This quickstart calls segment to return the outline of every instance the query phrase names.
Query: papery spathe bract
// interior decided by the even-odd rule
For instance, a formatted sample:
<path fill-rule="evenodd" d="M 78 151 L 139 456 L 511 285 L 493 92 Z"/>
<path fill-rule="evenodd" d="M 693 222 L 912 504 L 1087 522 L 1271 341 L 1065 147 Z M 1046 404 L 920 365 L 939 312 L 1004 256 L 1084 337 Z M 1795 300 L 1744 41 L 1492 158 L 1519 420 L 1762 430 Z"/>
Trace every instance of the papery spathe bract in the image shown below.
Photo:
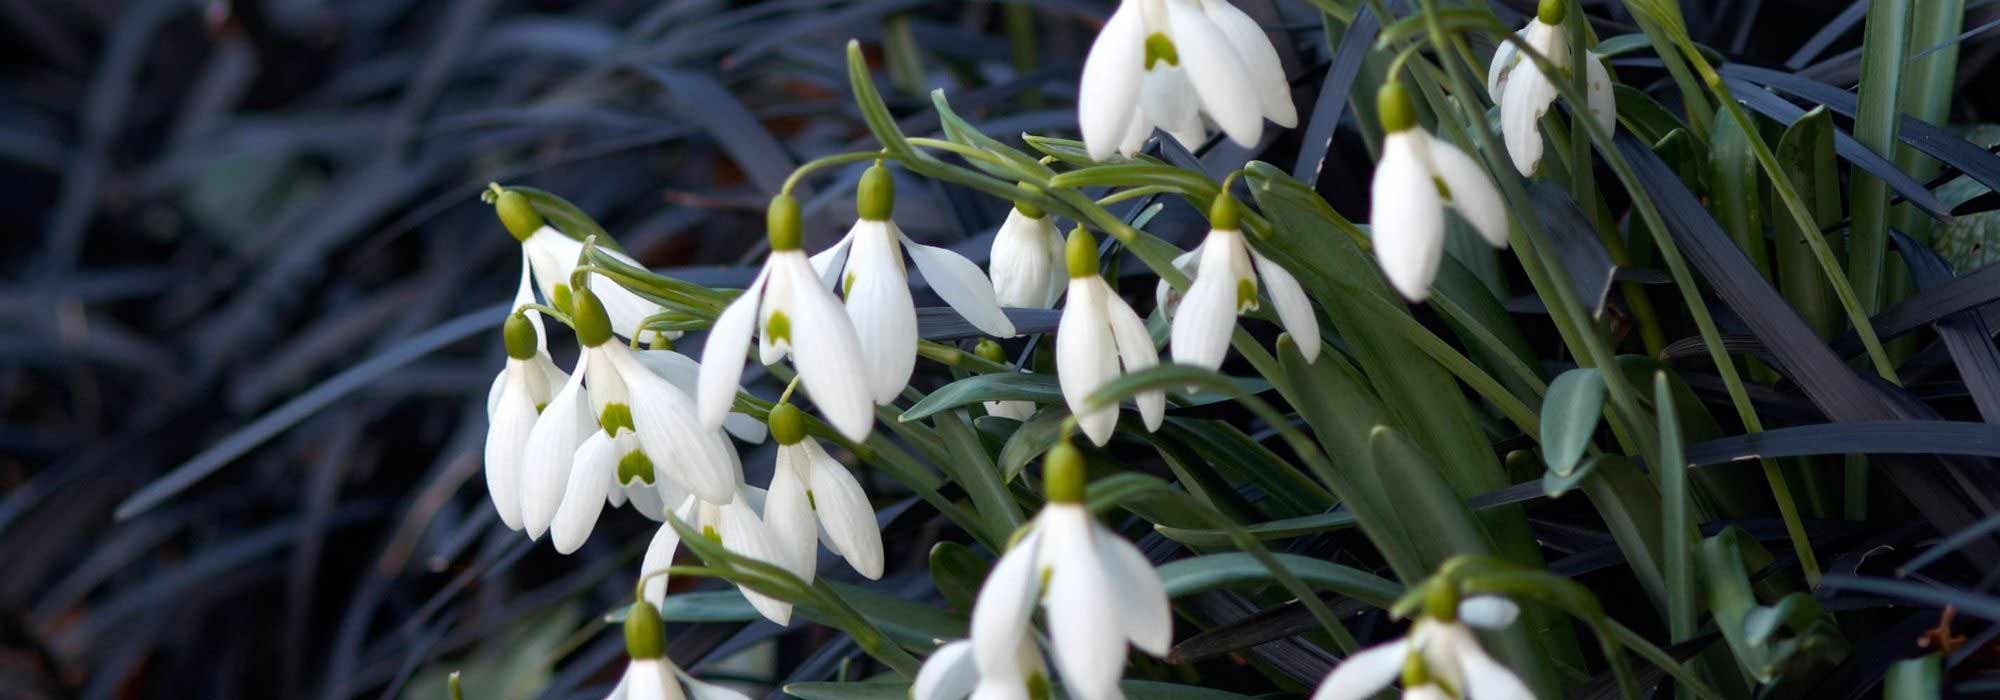
<path fill-rule="evenodd" d="M 1150 562 L 1131 544 L 1097 523 L 1084 506 L 1084 460 L 1076 448 L 1065 441 L 1050 449 L 1042 471 L 1049 502 L 1030 524 L 1028 532 L 997 561 L 975 601 L 971 624 L 973 655 L 982 676 L 1018 673 L 1020 651 L 1038 601 L 1055 623 L 1050 629 L 1055 665 L 1070 696 L 1079 700 L 1103 700 L 1122 697 L 1117 686 L 1124 667 L 1127 643 L 1156 656 L 1165 655 L 1171 642 L 1172 621 L 1164 586 Z"/>
<path fill-rule="evenodd" d="M 1295 339 L 1308 364 L 1316 359 L 1320 344 L 1319 328 L 1308 298 L 1296 279 L 1287 271 L 1250 247 L 1240 229 L 1240 205 L 1227 192 L 1218 195 L 1210 211 L 1213 228 L 1196 251 L 1198 261 L 1187 293 L 1171 311 L 1170 349 L 1175 362 L 1218 370 L 1228 349 L 1238 315 L 1259 307 L 1259 280 L 1272 300 L 1282 325 Z"/>
<path fill-rule="evenodd" d="M 1066 267 L 1070 275 L 1068 298 L 1056 332 L 1055 361 L 1060 389 L 1081 430 L 1095 445 L 1107 444 L 1117 421 L 1118 406 L 1088 407 L 1089 396 L 1125 372 L 1137 372 L 1158 365 L 1158 353 L 1142 320 L 1098 273 L 1095 241 L 1079 227 L 1066 242 Z M 1163 390 L 1141 391 L 1135 398 L 1147 430 L 1156 430 L 1164 419 L 1165 399 Z"/>
<path fill-rule="evenodd" d="M 763 269 L 749 287 L 723 311 L 712 328 L 703 350 L 698 390 L 700 424 L 710 428 L 720 428 L 734 403 L 746 353 L 755 334 L 761 359 L 767 366 L 790 355 L 803 387 L 830 424 L 846 438 L 860 443 L 872 432 L 874 417 L 868 370 L 853 323 L 840 302 L 823 285 L 804 252 L 799 249 L 799 214 L 796 199 L 782 193 L 771 202 L 771 251 Z"/>
<path fill-rule="evenodd" d="M 1488 70 L 1488 90 L 1499 108 L 1503 138 L 1513 164 L 1522 175 L 1533 176 L 1539 171 L 1544 149 L 1540 120 L 1552 106 L 1559 92 L 1552 80 L 1569 80 L 1565 75 L 1550 76 L 1511 43 L 1504 43 L 1495 53 Z M 1570 0 L 1543 0 L 1536 16 L 1516 35 L 1520 41 L 1542 55 L 1560 72 L 1572 71 L 1579 62 L 1585 67 L 1587 106 L 1593 119 L 1609 134 L 1616 126 L 1616 104 L 1608 72 L 1601 57 L 1574 46 L 1562 24 Z M 1586 56 L 1581 62 L 1573 58 L 1579 52 Z"/>
<path fill-rule="evenodd" d="M 1386 133 L 1371 187 L 1371 235 L 1377 260 L 1388 280 L 1403 296 L 1413 302 L 1426 300 L 1445 251 L 1444 207 L 1449 203 L 1490 245 L 1504 248 L 1508 243 L 1507 213 L 1495 185 L 1479 165 L 1452 144 L 1437 138 L 1416 125 L 1413 105 L 1399 83 L 1386 83 L 1378 96 L 1378 110 Z"/>
<path fill-rule="evenodd" d="M 1080 81 L 1079 122 L 1090 157 L 1101 161 L 1116 153 L 1134 156 L 1155 127 L 1166 131 L 1191 150 L 1206 138 L 1205 114 L 1238 144 L 1253 147 L 1261 137 L 1265 118 L 1286 128 L 1296 125 L 1297 115 L 1277 52 L 1260 26 L 1226 0 L 1124 0 L 1100 32 L 1087 57 Z"/>
<path fill-rule="evenodd" d="M 865 171 L 857 191 L 858 219 L 844 239 L 811 259 L 822 280 L 841 291 L 847 313 L 855 327 L 867 367 L 870 390 L 876 404 L 890 405 L 908 385 L 915 366 L 918 336 L 916 313 L 903 258 L 906 251 L 933 290 L 955 311 L 986 334 L 1005 338 L 1015 334 L 1014 326 L 1001 309 L 992 283 L 977 265 L 951 250 L 922 245 L 910 240 L 890 217 L 894 201 L 894 182 L 887 169 L 877 163 Z"/>

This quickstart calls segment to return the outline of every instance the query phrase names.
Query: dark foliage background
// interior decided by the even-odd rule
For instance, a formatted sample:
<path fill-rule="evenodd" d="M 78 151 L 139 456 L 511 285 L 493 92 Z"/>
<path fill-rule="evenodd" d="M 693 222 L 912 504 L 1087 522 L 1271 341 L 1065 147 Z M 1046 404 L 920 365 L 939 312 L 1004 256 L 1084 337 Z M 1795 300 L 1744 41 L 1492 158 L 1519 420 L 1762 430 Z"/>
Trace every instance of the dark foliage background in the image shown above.
<path fill-rule="evenodd" d="M 602 694 L 623 649 L 593 618 L 625 597 L 649 524 L 620 510 L 578 556 L 562 557 L 496 525 L 479 477 L 485 388 L 502 361 L 491 331 L 517 277 L 519 254 L 477 195 L 489 180 L 540 187 L 576 201 L 644 262 L 699 281 L 727 285 L 762 242 L 761 206 L 797 162 L 870 142 L 847 93 L 841 46 L 855 35 L 879 58 L 883 39 L 921 48 L 923 74 L 901 73 L 891 99 L 911 133 L 934 130 L 926 89 L 948 87 L 955 107 L 994 135 L 1068 130 L 1079 61 L 1110 1 L 1038 0 L 1017 11 L 1034 22 L 1033 45 L 1010 43 L 1008 5 L 950 0 L 629 1 L 217 0 L 0 1 L 0 183 L 0 252 L 0 697 L 384 697 L 442 690 L 437 668 L 461 668 L 497 698 Z M 1695 0 L 1683 3 L 1696 38 L 1740 63 L 1780 68 L 1850 88 L 1858 71 L 1859 16 L 1843 3 Z M 952 242 L 979 261 L 1005 206 L 953 188 L 906 186 L 897 219 L 920 238 Z M 1314 10 L 1292 0 L 1239 0 L 1277 36 L 1307 121 L 1331 52 Z M 942 606 L 922 566 L 938 524 L 918 509 L 888 528 L 892 572 L 876 589 Z M 778 679 L 825 680 L 855 651 L 818 628 L 795 628 L 777 648 Z M 1365 220 L 1367 158 L 1352 130 L 1340 130 L 1317 186 L 1345 214 Z M 1995 43 L 1965 43 L 1954 122 L 1990 122 L 2000 105 Z M 675 631 L 673 654 L 685 664 L 777 634 L 775 626 L 696 624 Z M 828 243 L 852 217 L 851 171 L 811 183 L 808 247 Z M 1607 546 L 1587 509 L 1554 508 L 1540 521 L 1556 551 Z M 1917 525 L 1889 532 L 1825 531 L 1849 555 L 1937 536 Z M 1211 166 L 1257 157 L 1290 169 L 1302 142 L 1295 131 L 1257 155 L 1217 148 Z M 1586 2 L 1603 35 L 1632 32 L 1621 7 Z M 1199 225 L 1192 212 L 1172 208 L 1152 229 L 1172 240 Z M 113 510 L 151 483 L 154 491 L 125 519 Z M 1992 20 L 1996 8 L 1977 2 L 1967 28 Z"/>

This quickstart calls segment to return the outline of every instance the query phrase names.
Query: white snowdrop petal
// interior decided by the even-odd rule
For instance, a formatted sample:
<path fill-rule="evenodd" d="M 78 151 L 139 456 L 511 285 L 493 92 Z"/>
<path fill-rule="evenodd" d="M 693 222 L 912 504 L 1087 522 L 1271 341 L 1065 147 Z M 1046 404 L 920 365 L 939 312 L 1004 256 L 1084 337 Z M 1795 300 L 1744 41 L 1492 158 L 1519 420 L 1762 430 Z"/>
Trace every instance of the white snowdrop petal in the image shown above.
<path fill-rule="evenodd" d="M 1261 137 L 1263 124 L 1262 102 L 1255 87 L 1246 77 L 1250 73 L 1221 30 L 1190 0 L 1166 0 L 1172 36 L 1180 61 L 1181 68 L 1185 70 L 1203 109 L 1232 140 L 1245 147 L 1254 146 Z"/>
<path fill-rule="evenodd" d="M 862 575 L 872 580 L 881 578 L 884 566 L 883 543 L 875 512 L 862 486 L 845 467 L 827 453 L 812 438 L 803 441 L 805 455 L 811 462 L 808 482 L 819 521 L 838 552 Z"/>
<path fill-rule="evenodd" d="M 1492 180 L 1478 163 L 1451 143 L 1425 133 L 1427 156 L 1437 178 L 1443 181 L 1451 196 L 1451 204 L 1489 244 L 1497 248 L 1505 248 L 1509 243 L 1507 211 L 1501 196 Z"/>
<path fill-rule="evenodd" d="M 981 403 L 989 415 L 1011 419 L 1025 422 L 1034 415 L 1036 408 L 1036 403 L 1025 401 L 990 401 Z"/>
<path fill-rule="evenodd" d="M 516 294 L 513 300 L 513 308 L 509 312 L 509 316 L 516 309 L 535 302 L 534 289 L 531 271 L 532 264 L 526 248 L 523 246 L 522 259 L 522 267 Z M 547 333 L 540 312 L 530 310 L 522 313 L 535 330 L 538 352 L 547 353 Z"/>
<path fill-rule="evenodd" d="M 1405 689 L 1400 700 L 1453 700 L 1449 694 L 1437 685 L 1426 684 L 1413 688 Z"/>
<path fill-rule="evenodd" d="M 646 300 L 606 277 L 592 273 L 591 290 L 597 295 L 604 306 L 613 331 L 620 336 L 628 338 L 639 335 L 642 342 L 650 340 L 654 335 L 653 331 L 638 332 L 647 319 L 664 311 L 659 304 Z"/>
<path fill-rule="evenodd" d="M 1120 603 L 1115 606 L 1122 631 L 1135 647 L 1155 656 L 1164 656 L 1168 653 L 1172 637 L 1172 617 L 1168 598 L 1161 579 L 1150 561 L 1130 542 L 1092 522 L 1096 553 L 1112 589 L 1120 594 Z"/>
<path fill-rule="evenodd" d="M 777 253 L 772 255 L 773 276 L 790 276 L 792 284 L 792 326 L 793 360 L 805 389 L 823 415 L 844 437 L 856 442 L 864 441 L 872 430 L 874 419 L 874 403 L 867 386 L 867 365 L 861 355 L 860 341 L 840 302 L 826 290 L 808 283 L 810 270 L 802 254 Z"/>
<path fill-rule="evenodd" d="M 1426 299 L 1443 253 L 1444 225 L 1441 201 L 1423 152 L 1425 135 L 1416 128 L 1387 135 L 1371 186 L 1371 235 L 1377 260 L 1391 284 L 1406 298 L 1414 302 Z"/>
<path fill-rule="evenodd" d="M 999 673 L 1013 669 L 1018 665 L 1017 655 L 1024 636 L 1028 634 L 1040 587 L 1039 550 L 1043 534 L 1038 529 L 1032 531 L 1002 555 L 988 575 L 975 601 L 970 622 L 971 641 L 981 674 Z"/>
<path fill-rule="evenodd" d="M 842 285 L 845 289 L 845 311 L 851 321 L 860 344 L 861 357 L 866 361 L 870 395 L 876 404 L 886 405 L 894 402 L 908 383 L 915 366 L 917 338 L 916 312 L 903 267 L 897 239 L 899 235 L 889 222 L 862 220 L 857 222 L 849 236 L 854 241 Z"/>
<path fill-rule="evenodd" d="M 1055 340 L 1055 364 L 1062 393 L 1080 428 L 1094 444 L 1101 446 L 1108 442 L 1116 422 L 1118 409 L 1115 405 L 1085 410 L 1086 399 L 1095 390 L 1118 376 L 1118 352 L 1105 311 L 1105 297 L 1110 293 L 1099 278 L 1074 278 L 1069 285 L 1069 299 L 1060 319 Z"/>
<path fill-rule="evenodd" d="M 1511 625 L 1518 617 L 1520 610 L 1517 604 L 1502 596 L 1482 595 L 1467 598 L 1461 601 L 1457 613 L 1460 620 L 1470 626 L 1483 629 L 1502 629 Z"/>
<path fill-rule="evenodd" d="M 1586 53 L 1583 62 L 1587 67 L 1586 83 L 1588 107 L 1593 117 L 1607 133 L 1615 133 L 1616 125 L 1616 99 L 1613 85 L 1604 62 L 1604 58 L 1594 53 Z"/>
<path fill-rule="evenodd" d="M 489 495 L 502 522 L 511 530 L 522 530 L 519 487 L 527 437 L 536 423 L 538 414 L 521 381 L 509 371 L 502 370 L 504 382 L 494 410 L 489 417 L 489 428 L 484 447 L 485 474 Z"/>
<path fill-rule="evenodd" d="M 641 515 L 655 522 L 664 522 L 665 505 L 668 501 L 664 500 L 661 491 L 661 487 L 670 483 L 669 480 L 658 478 L 656 474 L 655 484 L 647 484 L 640 482 L 621 487 L 614 486 L 613 492 L 623 494 Z"/>
<path fill-rule="evenodd" d="M 525 378 L 530 395 L 538 406 L 544 405 L 551 400 L 556 389 L 564 385 L 568 380 L 570 375 L 556 366 L 548 354 L 544 352 L 525 362 L 530 370 Z"/>
<path fill-rule="evenodd" d="M 789 569 L 789 559 L 773 538 L 767 527 L 740 497 L 728 505 L 721 507 L 716 529 L 726 549 L 740 555 Z M 764 617 L 781 626 L 788 624 L 792 610 L 792 604 L 759 593 L 745 586 L 738 586 L 746 598 Z"/>
<path fill-rule="evenodd" d="M 1410 651 L 1408 639 L 1397 639 L 1392 641 L 1359 651 L 1341 662 L 1320 684 L 1310 700 L 1362 700 L 1389 686 L 1400 674 Z"/>
<path fill-rule="evenodd" d="M 809 467 L 802 445 L 780 445 L 763 510 L 764 518 L 774 541 L 784 550 L 789 563 L 786 567 L 808 583 L 816 572 L 819 529 L 807 491 L 807 485 L 798 472 Z"/>
<path fill-rule="evenodd" d="M 570 238 L 549 226 L 544 225 L 520 243 L 529 259 L 537 289 L 545 300 L 554 301 L 554 288 L 558 285 L 567 285 L 582 247 L 581 242 Z"/>
<path fill-rule="evenodd" d="M 964 700 L 972 691 L 979 681 L 979 674 L 972 655 L 972 644 L 964 639 L 941 645 L 924 660 L 911 688 L 911 700 Z"/>
<path fill-rule="evenodd" d="M 719 427 L 733 406 L 747 353 L 759 314 L 758 309 L 767 270 L 758 275 L 755 281 L 719 315 L 705 342 L 698 377 L 698 402 L 701 424 L 709 428 Z"/>
<path fill-rule="evenodd" d="M 723 686 L 702 681 L 675 666 L 673 673 L 686 687 L 688 696 L 695 700 L 749 700 L 748 696 L 736 690 Z"/>
<path fill-rule="evenodd" d="M 1144 322 L 1124 300 L 1116 295 L 1107 285 L 1102 288 L 1105 311 L 1124 372 L 1137 372 L 1158 365 L 1158 353 Z M 1165 395 L 1163 390 L 1143 391 L 1134 397 L 1144 424 L 1149 431 L 1157 430 L 1164 419 Z"/>
<path fill-rule="evenodd" d="M 685 488 L 710 500 L 722 500 L 731 497 L 742 480 L 741 466 L 736 451 L 720 431 L 699 421 L 696 403 L 670 383 L 647 370 L 629 349 L 611 342 L 605 346 L 605 355 L 620 369 L 632 391 L 629 397 L 632 417 L 639 441 L 648 455 L 660 457 L 655 463 L 655 477 L 676 480 Z"/>
<path fill-rule="evenodd" d="M 1271 297 L 1275 310 L 1285 331 L 1290 334 L 1308 364 L 1314 362 L 1321 348 L 1321 335 L 1317 319 L 1308 296 L 1294 276 L 1280 265 L 1253 249 L 1250 253 L 1265 292 Z"/>
<path fill-rule="evenodd" d="M 1524 59 L 1510 77 L 1499 104 L 1503 139 L 1512 161 L 1519 172 L 1525 176 L 1533 176 L 1539 169 L 1544 149 L 1539 120 L 1548 110 L 1556 95 L 1554 87 L 1536 65 Z"/>
<path fill-rule="evenodd" d="M 1050 619 L 1062 621 L 1051 627 L 1050 634 L 1055 652 L 1054 661 L 1072 698 L 1079 700 L 1102 700 L 1117 692 L 1117 684 L 1125 664 L 1126 637 L 1122 633 L 1118 608 L 1125 603 L 1123 592 L 1114 589 L 1099 562 L 1088 514 L 1079 506 L 1048 506 L 1042 515 L 1044 537 L 1042 561 L 1050 567 L 1045 604 Z"/>
<path fill-rule="evenodd" d="M 1504 41 L 1499 44 L 1489 64 L 1487 75 L 1487 89 L 1492 100 L 1497 104 L 1500 100 L 1512 70 L 1521 60 L 1519 49 L 1514 43 Z M 1526 38 L 1532 23 L 1515 33 L 1517 37 Z"/>
<path fill-rule="evenodd" d="M 1108 159 L 1124 140 L 1132 124 L 1140 87 L 1140 74 L 1144 71 L 1145 31 L 1139 9 L 1133 3 L 1123 3 L 1100 31 L 1085 61 L 1079 84 L 1079 126 L 1091 158 L 1100 161 Z"/>
<path fill-rule="evenodd" d="M 1423 656 L 1426 666 L 1430 673 L 1448 687 L 1466 688 L 1466 679 L 1461 661 L 1467 653 L 1480 653 L 1478 641 L 1469 628 L 1456 622 L 1445 623 L 1426 618 L 1413 625 L 1409 637 L 1414 649 Z"/>
<path fill-rule="evenodd" d="M 640 350 L 634 353 L 643 365 L 688 396 L 698 396 L 701 365 L 691 358 L 676 351 L 662 350 Z M 722 426 L 726 432 L 740 440 L 754 444 L 760 444 L 768 437 L 765 424 L 746 414 L 732 412 L 725 416 Z"/>
<path fill-rule="evenodd" d="M 1279 56 L 1269 37 L 1255 20 L 1238 8 L 1229 0 L 1206 0 L 1200 4 L 1208 18 L 1224 35 L 1248 71 L 1245 78 L 1257 92 L 1263 115 L 1276 124 L 1288 128 L 1297 126 L 1297 113 Z"/>
<path fill-rule="evenodd" d="M 634 659 L 629 666 L 624 680 L 629 700 L 682 700 L 683 696 L 679 684 L 669 669 L 670 662 L 666 662 L 661 659 Z"/>
<path fill-rule="evenodd" d="M 1205 246 L 1200 265 L 1200 270 L 1172 317 L 1169 344 L 1174 362 L 1212 369 L 1219 368 L 1227 351 L 1237 315 L 1238 282 L 1229 269 L 1229 243 L 1217 243 L 1213 239 Z M 1211 232 L 1209 239 L 1238 235 L 1233 232 Z"/>
<path fill-rule="evenodd" d="M 644 585 L 644 596 L 647 601 L 657 607 L 663 605 L 669 577 L 665 572 L 672 563 L 680 543 L 680 536 L 671 523 L 663 523 L 650 542 L 642 560 L 640 575 L 647 578 Z M 694 522 L 698 499 L 690 495 L 676 508 L 675 515 L 681 520 L 699 528 Z"/>
<path fill-rule="evenodd" d="M 1201 100 L 1186 71 L 1180 67 L 1160 64 L 1147 71 L 1142 79 L 1141 108 L 1147 122 L 1165 131 L 1186 149 L 1192 151 L 1200 148 L 1207 139 L 1207 130 L 1201 118 Z"/>
<path fill-rule="evenodd" d="M 485 404 L 485 411 L 490 422 L 499 405 L 503 390 L 511 373 L 509 369 L 515 361 L 510 358 L 501 371 L 497 373 L 490 385 Z M 523 392 L 526 386 L 522 386 Z"/>
<path fill-rule="evenodd" d="M 822 252 L 812 255 L 809 260 L 823 287 L 830 290 L 839 288 L 843 272 L 847 267 L 856 229 L 860 227 L 861 221 L 857 221 L 855 226 L 836 243 Z"/>
<path fill-rule="evenodd" d="M 596 430 L 596 421 L 590 414 L 581 382 L 591 356 L 586 354 L 579 359 L 577 371 L 550 402 L 530 430 L 522 460 L 522 477 L 520 485 L 523 526 L 532 538 L 538 539 L 548 528 L 562 499 L 576 450 L 590 433 Z"/>
<path fill-rule="evenodd" d="M 630 673 L 629 664 L 627 670 L 621 674 L 619 682 L 614 687 L 604 700 L 625 700 L 629 697 L 628 682 L 625 677 Z"/>
<path fill-rule="evenodd" d="M 593 530 L 605 504 L 619 458 L 612 440 L 600 430 L 595 432 L 577 449 L 565 490 L 550 527 L 553 545 L 559 553 L 570 554 L 582 545 Z"/>
<path fill-rule="evenodd" d="M 1001 308 L 992 283 L 978 266 L 955 251 L 917 243 L 898 233 L 910 257 L 933 291 L 949 306 L 982 332 L 993 337 L 1006 338 L 1017 335 L 1016 328 Z"/>
<path fill-rule="evenodd" d="M 1461 648 L 1459 659 L 1463 672 L 1466 690 L 1470 700 L 1534 700 L 1533 693 L 1514 672 L 1500 664 L 1481 649 L 1474 641 Z"/>

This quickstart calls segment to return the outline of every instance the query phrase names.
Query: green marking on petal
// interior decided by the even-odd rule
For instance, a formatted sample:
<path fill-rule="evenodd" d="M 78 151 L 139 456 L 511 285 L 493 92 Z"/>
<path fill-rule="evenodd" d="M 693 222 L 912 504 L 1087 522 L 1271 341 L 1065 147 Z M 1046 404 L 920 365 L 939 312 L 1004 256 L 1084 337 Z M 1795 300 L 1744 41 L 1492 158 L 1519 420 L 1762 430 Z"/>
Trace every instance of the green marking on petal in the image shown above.
<path fill-rule="evenodd" d="M 617 475 L 618 483 L 622 485 L 631 483 L 637 480 L 649 485 L 654 483 L 655 473 L 653 464 L 643 451 L 635 450 L 628 453 L 621 458 L 617 468 Z"/>
<path fill-rule="evenodd" d="M 851 289 L 855 282 L 857 277 L 853 271 L 848 271 L 843 279 L 842 292 L 843 298 L 851 293 Z"/>
<path fill-rule="evenodd" d="M 1157 62 L 1164 62 L 1170 66 L 1178 66 L 1178 55 L 1177 50 L 1171 38 L 1162 33 L 1153 33 L 1145 39 L 1145 68 L 1151 71 Z"/>
<path fill-rule="evenodd" d="M 789 344 L 791 340 L 790 334 L 791 326 L 789 319 L 783 311 L 773 311 L 766 322 L 765 337 L 771 341 L 783 341 Z"/>
<path fill-rule="evenodd" d="M 607 435 L 615 436 L 620 428 L 636 432 L 636 427 L 628 404 L 620 403 L 608 403 L 599 417 L 599 424 Z"/>
<path fill-rule="evenodd" d="M 703 536 L 719 544 L 722 543 L 722 538 L 712 525 L 704 525 L 702 531 Z"/>
<path fill-rule="evenodd" d="M 816 512 L 817 511 L 816 500 L 811 490 L 809 488 L 806 492 L 809 508 L 810 509 Z"/>
<path fill-rule="evenodd" d="M 535 409 L 538 415 L 544 411 L 547 405 L 546 401 L 541 403 L 537 403 Z"/>
<path fill-rule="evenodd" d="M 1050 680 L 1046 674 L 1039 671 L 1030 674 L 1026 680 L 1026 689 L 1030 700 L 1049 700 L 1052 696 Z"/>
<path fill-rule="evenodd" d="M 1258 287 L 1255 279 L 1251 277 L 1238 278 L 1236 293 L 1236 305 L 1238 313 L 1258 308 Z"/>

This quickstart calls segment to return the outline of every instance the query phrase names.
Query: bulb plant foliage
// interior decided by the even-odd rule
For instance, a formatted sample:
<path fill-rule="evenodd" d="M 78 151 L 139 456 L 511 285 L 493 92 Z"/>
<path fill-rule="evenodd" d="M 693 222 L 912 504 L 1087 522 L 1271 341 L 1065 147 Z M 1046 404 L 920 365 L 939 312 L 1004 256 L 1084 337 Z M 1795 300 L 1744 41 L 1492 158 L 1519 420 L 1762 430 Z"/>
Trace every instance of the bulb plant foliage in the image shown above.
<path fill-rule="evenodd" d="M 1798 384 L 1837 421 L 1913 417 L 1828 391 L 1880 392 L 1899 378 L 1862 381 L 1817 338 L 1779 339 L 1792 305 L 1843 305 L 1843 259 L 1825 251 L 1843 180 L 1813 116 L 1790 123 L 1741 114 L 1729 80 L 1615 84 L 1598 35 L 1619 22 L 1573 0 L 1543 0 L 1518 32 L 1480 6 L 1358 4 L 1388 15 L 1347 93 L 1317 100 L 1371 105 L 1334 129 L 1366 138 L 1366 210 L 1338 210 L 1323 196 L 1364 182 L 1302 182 L 1271 162 L 1223 159 L 1220 173 L 1174 166 L 1161 146 L 1202 152 L 1221 142 L 1273 158 L 1315 159 L 1323 149 L 1288 136 L 1319 77 L 1273 47 L 1278 32 L 1227 0 L 1123 0 L 1104 23 L 1077 76 L 1076 134 L 985 135 L 934 95 L 941 136 L 906 132 L 879 93 L 859 44 L 848 46 L 850 86 L 875 143 L 806 162 L 769 201 L 759 270 L 741 289 L 711 289 L 648 271 L 608 240 L 544 216 L 575 209 L 555 196 L 496 185 L 487 197 L 522 252 L 517 294 L 501 328 L 506 359 L 486 400 L 485 489 L 501 523 L 570 555 L 627 504 L 658 533 L 623 573 L 637 589 L 622 621 L 630 663 L 612 697 L 742 697 L 684 672 L 664 642 L 669 621 L 761 618 L 825 647 L 852 642 L 839 683 L 813 677 L 786 690 L 802 698 L 911 697 L 915 700 L 1286 696 L 1498 700 L 1571 697 L 1821 697 L 1820 675 L 1851 662 L 1853 634 L 1814 600 L 1839 587 L 1805 521 L 1894 517 L 1923 485 L 1867 480 L 1880 462 L 1782 437 L 1792 461 L 1690 471 L 1692 442 L 1789 427 L 1755 398 Z M 898 197 L 940 188 L 992 200 L 991 242 L 939 246 L 897 225 Z M 1637 6 L 1647 31 L 1617 44 L 1675 72 L 1714 73 L 1676 16 Z M 793 189 L 834 170 L 859 171 L 851 223 Z M 1787 239 L 1702 237 L 1736 199 L 1762 211 Z M 1563 502 L 1567 519 L 1601 523 L 1583 553 L 1561 543 L 1575 528 L 1525 516 L 1528 502 Z M 1339 36 L 1358 6 L 1327 0 L 1301 4 Z M 1716 327 L 1726 305 L 1759 343 L 1724 345 Z M 1703 174 L 1731 165 L 1748 171 L 1751 192 L 1725 192 Z M 1773 525 L 1763 542 L 1700 527 L 1750 521 Z M 1573 577 L 1585 568 L 1617 583 L 1616 605 Z M 849 230 L 832 244 L 808 247 L 807 222 Z M 691 612 L 691 602 L 731 591 L 746 605 Z M 1790 201 L 1805 194 L 1823 216 L 1792 226 Z M 1617 283 L 1612 268 L 1653 269 L 1655 285 Z M 1717 146 L 1733 119 L 1751 145 L 1739 153 Z M 1156 203 L 1207 223 L 1177 232 Z M 1532 299 L 1539 321 L 1509 315 L 1514 294 Z M 1712 443 L 1701 460 L 1756 460 Z M 1712 104 L 1723 110 L 1687 115 L 1665 105 Z M 1777 253 L 1793 264 L 1731 267 Z"/>

